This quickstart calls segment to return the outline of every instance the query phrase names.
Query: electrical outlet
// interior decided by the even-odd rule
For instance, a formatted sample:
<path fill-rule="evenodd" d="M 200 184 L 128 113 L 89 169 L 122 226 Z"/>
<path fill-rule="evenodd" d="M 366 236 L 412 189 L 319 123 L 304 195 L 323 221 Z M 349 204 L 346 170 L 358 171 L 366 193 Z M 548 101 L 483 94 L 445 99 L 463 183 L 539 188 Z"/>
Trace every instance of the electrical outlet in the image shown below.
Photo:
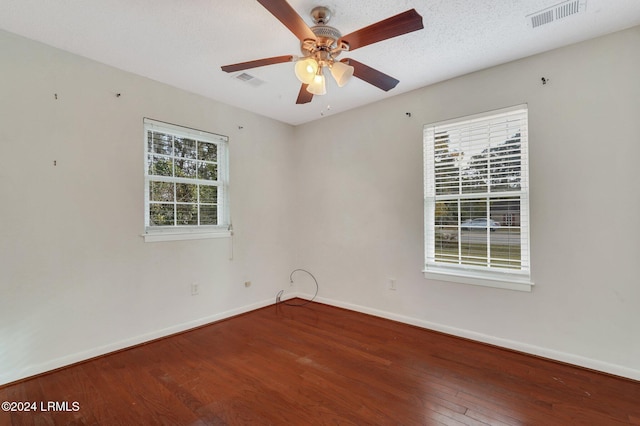
<path fill-rule="evenodd" d="M 191 295 L 194 296 L 199 294 L 199 284 L 195 283 L 192 283 L 191 286 Z"/>
<path fill-rule="evenodd" d="M 251 281 L 245 281 L 244 284 L 245 288 L 249 288 L 251 285 L 252 284 Z"/>
<path fill-rule="evenodd" d="M 393 291 L 397 290 L 397 284 L 395 279 L 389 279 L 388 288 L 389 290 Z"/>

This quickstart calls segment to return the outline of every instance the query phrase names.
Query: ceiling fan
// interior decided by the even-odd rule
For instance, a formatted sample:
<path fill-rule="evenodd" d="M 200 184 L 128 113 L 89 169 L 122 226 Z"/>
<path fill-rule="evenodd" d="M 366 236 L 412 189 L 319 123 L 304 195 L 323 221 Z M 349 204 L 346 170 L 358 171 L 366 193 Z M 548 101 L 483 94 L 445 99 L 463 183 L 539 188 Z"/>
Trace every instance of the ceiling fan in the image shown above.
<path fill-rule="evenodd" d="M 309 27 L 286 0 L 256 0 L 280 21 L 300 40 L 302 56 L 288 55 L 266 58 L 222 66 L 223 71 L 230 73 L 253 68 L 287 62 L 296 62 L 295 74 L 302 83 L 296 103 L 301 104 L 309 103 L 315 95 L 322 95 L 326 93 L 325 80 L 323 70 L 328 67 L 339 87 L 343 87 L 352 75 L 385 91 L 392 89 L 398 84 L 399 80 L 355 60 L 346 58 L 340 60 L 336 58 L 344 51 L 351 51 L 378 42 L 415 31 L 423 29 L 422 17 L 413 9 L 406 11 L 343 36 L 337 29 L 327 25 L 331 15 L 330 9 L 322 6 L 316 7 L 310 13 L 315 26 Z"/>

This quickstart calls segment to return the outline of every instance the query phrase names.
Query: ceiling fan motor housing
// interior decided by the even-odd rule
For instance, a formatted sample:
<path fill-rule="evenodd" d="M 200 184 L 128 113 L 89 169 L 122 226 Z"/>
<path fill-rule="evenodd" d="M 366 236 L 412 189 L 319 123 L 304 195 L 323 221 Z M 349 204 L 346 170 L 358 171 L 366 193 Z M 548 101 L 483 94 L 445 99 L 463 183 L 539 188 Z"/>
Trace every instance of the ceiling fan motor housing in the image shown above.
<path fill-rule="evenodd" d="M 320 63 L 324 62 L 328 64 L 333 62 L 334 58 L 338 56 L 342 50 L 346 50 L 344 46 L 337 47 L 337 41 L 343 36 L 336 28 L 326 25 L 331 16 L 331 12 L 327 7 L 321 6 L 317 6 L 310 12 L 313 22 L 317 24 L 310 28 L 316 37 L 315 39 L 307 39 L 301 42 L 301 51 L 303 55 L 313 57 Z"/>
<path fill-rule="evenodd" d="M 311 27 L 311 29 L 317 38 L 321 38 L 331 42 L 330 45 L 332 45 L 343 35 L 335 28 L 330 26 L 324 25 L 318 25 Z"/>
<path fill-rule="evenodd" d="M 341 50 L 337 48 L 337 41 L 341 38 L 341 33 L 335 28 L 324 25 L 318 25 L 310 28 L 316 36 L 315 40 L 310 39 L 304 40 L 301 44 L 301 51 L 304 56 L 310 56 L 314 57 L 318 60 L 331 60 L 337 56 L 338 56 Z"/>

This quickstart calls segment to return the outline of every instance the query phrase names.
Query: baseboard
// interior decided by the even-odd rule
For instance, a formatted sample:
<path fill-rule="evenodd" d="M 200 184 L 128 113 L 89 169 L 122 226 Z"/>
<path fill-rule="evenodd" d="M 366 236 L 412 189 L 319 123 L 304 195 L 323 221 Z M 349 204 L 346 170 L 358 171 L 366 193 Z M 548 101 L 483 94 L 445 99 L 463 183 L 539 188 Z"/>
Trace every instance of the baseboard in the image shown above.
<path fill-rule="evenodd" d="M 88 360 L 142 344 L 218 321 L 265 307 L 275 303 L 275 298 L 270 299 L 259 302 L 180 324 L 123 340 L 99 347 L 58 358 L 40 364 L 32 365 L 17 371 L 5 371 L 0 373 L 0 387 L 5 385 Z"/>
<path fill-rule="evenodd" d="M 316 296 L 315 301 L 329 305 L 388 319 L 452 335 L 517 351 L 605 373 L 640 381 L 640 371 L 626 367 L 595 360 L 581 356 L 545 348 L 520 342 L 422 320 L 368 307 Z M 276 299 L 272 298 L 266 300 L 152 332 L 137 336 L 107 345 L 55 359 L 19 370 L 0 373 L 0 386 L 35 376 L 64 367 L 155 340 L 258 309 L 274 304 Z M 282 301 L 297 297 L 309 300 L 313 295 L 296 292 L 291 292 L 283 296 Z"/>
<path fill-rule="evenodd" d="M 497 337 L 476 332 L 418 319 L 368 307 L 321 297 L 316 297 L 315 301 L 329 305 L 384 318 L 447 334 L 533 355 L 568 364 L 634 380 L 640 381 L 640 371 L 626 367 L 597 360 L 569 353 L 554 350 L 525 343 Z M 297 294 L 300 298 L 309 298 L 309 295 Z"/>

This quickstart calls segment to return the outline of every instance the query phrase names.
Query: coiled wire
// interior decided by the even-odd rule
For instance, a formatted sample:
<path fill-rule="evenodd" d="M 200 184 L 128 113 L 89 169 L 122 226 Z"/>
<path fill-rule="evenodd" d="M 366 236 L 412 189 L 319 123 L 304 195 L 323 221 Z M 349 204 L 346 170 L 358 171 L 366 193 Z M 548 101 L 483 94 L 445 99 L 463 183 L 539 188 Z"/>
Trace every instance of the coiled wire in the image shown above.
<path fill-rule="evenodd" d="M 319 287 L 318 282 L 314 275 L 310 272 L 304 269 L 294 269 L 290 275 L 290 283 L 293 283 L 293 274 L 299 271 L 304 272 L 310 276 L 311 276 L 315 283 L 316 288 L 314 296 L 310 300 L 306 300 L 302 303 L 293 303 L 281 300 L 281 297 L 284 292 L 282 289 L 276 296 L 276 306 L 279 302 L 288 306 L 303 306 L 308 304 L 312 302 L 316 297 L 318 293 Z"/>

